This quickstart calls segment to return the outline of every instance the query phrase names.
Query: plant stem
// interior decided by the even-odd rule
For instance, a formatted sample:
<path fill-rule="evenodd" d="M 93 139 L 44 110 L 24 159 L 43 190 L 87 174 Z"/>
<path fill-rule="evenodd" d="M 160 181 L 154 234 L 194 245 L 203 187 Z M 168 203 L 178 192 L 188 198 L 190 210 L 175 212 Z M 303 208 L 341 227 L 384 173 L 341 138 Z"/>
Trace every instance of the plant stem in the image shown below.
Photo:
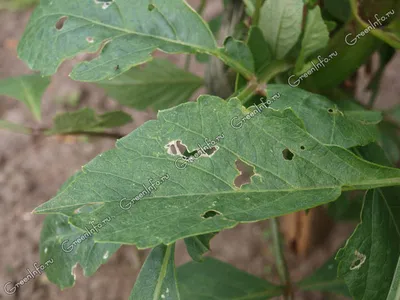
<path fill-rule="evenodd" d="M 207 0 L 202 0 L 200 5 L 197 11 L 200 16 L 201 16 L 204 11 L 205 8 L 207 3 Z M 189 71 L 190 67 L 191 59 L 191 54 L 188 54 L 186 57 L 184 68 L 184 70 Z"/>
<path fill-rule="evenodd" d="M 251 23 L 255 26 L 258 26 L 260 18 L 260 12 L 262 4 L 263 1 L 261 0 L 257 0 L 254 13 L 253 18 L 253 22 Z"/>
<path fill-rule="evenodd" d="M 291 282 L 286 261 L 284 255 L 283 251 L 281 235 L 279 229 L 279 222 L 277 218 L 271 218 L 270 221 L 273 240 L 274 252 L 276 263 L 277 269 L 281 282 L 285 286 L 284 299 L 287 300 L 293 300 L 293 294 Z"/>

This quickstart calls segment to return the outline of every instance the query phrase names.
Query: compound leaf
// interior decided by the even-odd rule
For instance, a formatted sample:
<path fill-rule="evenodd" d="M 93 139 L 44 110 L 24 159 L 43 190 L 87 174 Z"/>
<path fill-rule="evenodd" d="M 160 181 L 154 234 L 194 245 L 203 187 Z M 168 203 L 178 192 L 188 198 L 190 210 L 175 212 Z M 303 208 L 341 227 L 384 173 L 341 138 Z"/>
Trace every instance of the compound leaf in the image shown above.
<path fill-rule="evenodd" d="M 303 5 L 303 0 L 281 0 L 279 1 L 266 1 L 262 7 L 261 12 L 259 25 L 264 34 L 266 40 L 270 46 L 273 54 L 277 59 L 281 59 L 285 57 L 287 53 L 291 50 L 298 40 L 300 36 L 302 29 Z"/>
<path fill-rule="evenodd" d="M 8 96 L 16 99 L 24 103 L 29 109 L 37 120 L 41 120 L 41 99 L 45 91 L 50 83 L 50 77 L 43 77 L 39 75 L 24 75 L 24 76 L 8 78 L 0 80 L 0 95 Z"/>
<path fill-rule="evenodd" d="M 132 69 L 118 77 L 111 80 L 102 81 L 97 83 L 107 91 L 108 95 L 112 97 L 119 102 L 124 105 L 140 109 L 151 107 L 157 110 L 171 107 L 181 103 L 187 101 L 194 92 L 203 84 L 203 80 L 197 76 L 178 68 L 172 63 L 167 60 L 157 59 L 148 63 L 144 69 L 136 68 Z"/>
<path fill-rule="evenodd" d="M 72 224 L 82 228 L 91 220 L 102 220 L 108 215 L 113 216 L 113 226 L 107 226 L 95 236 L 96 241 L 136 244 L 140 248 L 153 247 L 160 244 L 168 244 L 186 237 L 215 232 L 232 227 L 241 222 L 253 222 L 317 206 L 337 199 L 342 191 L 395 185 L 400 184 L 400 170 L 381 166 L 365 161 L 342 147 L 322 143 L 308 132 L 303 123 L 290 108 L 279 111 L 265 107 L 245 109 L 236 98 L 227 102 L 213 96 L 201 96 L 196 103 L 184 103 L 172 109 L 159 112 L 158 119 L 150 121 L 117 142 L 117 149 L 105 152 L 83 167 L 83 172 L 61 193 L 36 209 L 35 213 L 68 212 Z M 237 188 L 234 180 L 240 175 L 236 162 L 241 161 L 255 170 L 250 183 Z M 96 205 L 100 207 L 89 213 L 73 213 L 76 206 Z M 325 122 L 325 115 L 319 122 Z"/>
<path fill-rule="evenodd" d="M 177 300 L 181 299 L 179 293 L 176 277 L 176 273 L 174 259 L 174 253 L 175 245 L 173 244 L 169 246 L 160 245 L 154 248 L 150 253 L 141 269 L 139 276 L 136 282 L 129 299 L 132 300 Z"/>
<path fill-rule="evenodd" d="M 229 300 L 233 299 L 250 300 L 264 300 L 283 294 L 283 289 L 259 278 L 237 269 L 231 265 L 212 258 L 206 258 L 202 263 L 190 262 L 178 268 L 178 274 L 179 288 L 181 293 L 182 299 L 201 300 Z"/>

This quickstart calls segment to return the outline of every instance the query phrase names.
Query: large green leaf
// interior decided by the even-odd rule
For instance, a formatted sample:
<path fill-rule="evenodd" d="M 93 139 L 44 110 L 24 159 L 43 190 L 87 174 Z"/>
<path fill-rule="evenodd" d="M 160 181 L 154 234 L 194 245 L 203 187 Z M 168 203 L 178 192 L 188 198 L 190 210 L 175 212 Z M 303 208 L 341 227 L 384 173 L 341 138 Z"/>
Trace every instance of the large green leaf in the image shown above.
<path fill-rule="evenodd" d="M 343 277 L 349 288 L 351 294 L 355 300 L 368 299 L 381 300 L 396 299 L 389 297 L 389 293 L 392 293 L 393 288 L 398 280 L 396 273 L 396 268 L 400 255 L 400 211 L 399 200 L 400 190 L 396 186 L 391 188 L 375 189 L 367 192 L 364 201 L 361 217 L 361 222 L 357 227 L 355 231 L 346 244 L 338 253 L 336 258 L 339 262 L 338 273 L 340 277 Z M 379 147 L 372 145 L 360 150 L 363 157 L 367 157 L 381 163 L 389 164 L 382 151 Z"/>
<path fill-rule="evenodd" d="M 358 110 L 341 110 L 333 103 L 326 98 L 300 89 L 293 88 L 287 85 L 271 85 L 268 85 L 268 95 L 271 100 L 274 95 L 281 95 L 271 105 L 272 108 L 281 110 L 291 107 L 302 120 L 307 130 L 316 138 L 323 143 L 337 145 L 348 148 L 360 145 L 365 145 L 377 140 L 378 136 L 378 129 L 376 125 L 381 121 L 382 117 L 381 113 L 367 111 L 362 109 Z"/>
<path fill-rule="evenodd" d="M 237 269 L 230 265 L 211 258 L 206 258 L 203 263 L 191 262 L 186 264 L 178 268 L 178 274 L 179 288 L 181 293 L 182 299 L 199 300 L 264 300 L 283 294 L 283 289 L 268 282 Z"/>
<path fill-rule="evenodd" d="M 321 291 L 334 293 L 341 294 L 346 296 L 350 296 L 348 289 L 343 279 L 338 278 L 337 271 L 338 266 L 336 262 L 334 257 L 332 257 L 320 268 L 311 275 L 298 283 L 299 288 L 303 290 L 316 291 Z"/>
<path fill-rule="evenodd" d="M 88 108 L 84 108 L 78 111 L 64 113 L 57 115 L 54 119 L 54 124 L 52 128 L 45 133 L 50 134 L 60 134 L 73 133 L 96 132 L 103 131 L 108 128 L 110 128 L 122 126 L 132 121 L 132 118 L 128 114 L 121 111 L 114 111 L 105 113 L 101 115 L 97 115 L 94 110 Z"/>
<path fill-rule="evenodd" d="M 303 0 L 281 0 L 277 1 L 273 0 L 267 0 L 262 7 L 259 25 L 263 32 L 266 40 L 269 44 L 272 50 L 274 56 L 278 59 L 282 59 L 291 49 L 296 43 L 300 36 L 302 28 L 303 4 Z"/>
<path fill-rule="evenodd" d="M 303 39 L 302 37 L 301 50 L 299 56 L 296 63 L 296 69 L 300 70 L 303 68 L 305 60 L 309 59 L 310 56 L 323 49 L 328 45 L 329 39 L 329 32 L 327 27 L 321 15 L 321 11 L 318 5 L 312 9 L 309 10 L 307 15 Z"/>
<path fill-rule="evenodd" d="M 82 228 L 92 219 L 103 220 L 108 214 L 113 217 L 113 226 L 107 227 L 95 236 L 96 240 L 101 241 L 135 244 L 140 248 L 152 247 L 162 243 L 169 244 L 181 238 L 218 231 L 235 226 L 241 222 L 252 222 L 314 207 L 337 199 L 343 190 L 366 189 L 400 184 L 400 170 L 381 166 L 365 161 L 339 146 L 324 144 L 307 132 L 302 121 L 289 109 L 278 111 L 264 107 L 261 113 L 244 108 L 236 98 L 227 102 L 215 97 L 203 96 L 195 103 L 186 103 L 174 108 L 160 112 L 157 120 L 150 121 L 117 142 L 117 149 L 105 152 L 83 167 L 83 171 L 66 190 L 36 209 L 36 213 L 69 212 L 71 223 Z M 236 164 L 239 160 L 252 167 L 255 173 L 250 183 L 238 188 L 234 182 L 240 174 Z M 95 204 L 101 207 L 88 214 L 74 214 L 72 208 Z M 311 114 L 308 118 L 319 118 L 318 114 Z M 208 142 L 212 149 L 204 150 Z M 326 122 L 324 115 L 319 122 Z M 182 158 L 192 156 L 187 160 Z"/>
<path fill-rule="evenodd" d="M 50 281 L 56 284 L 62 289 L 73 286 L 75 282 L 74 268 L 79 263 L 83 270 L 85 276 L 90 276 L 94 274 L 99 267 L 103 264 L 119 249 L 120 245 L 107 243 L 95 243 L 93 238 L 97 232 L 106 226 L 112 226 L 111 218 L 105 219 L 101 222 L 94 222 L 88 223 L 85 231 L 68 224 L 68 217 L 58 214 L 46 216 L 41 234 L 40 245 L 40 259 L 42 264 L 51 259 L 54 261 L 46 270 L 46 274 Z"/>
<path fill-rule="evenodd" d="M 151 107 L 157 110 L 168 108 L 189 100 L 192 93 L 198 89 L 203 83 L 202 79 L 177 67 L 172 63 L 167 60 L 156 59 L 146 65 L 145 69 L 135 68 L 111 80 L 106 80 L 98 83 L 105 89 L 109 95 L 122 104 L 128 106 L 140 109 Z"/>
<path fill-rule="evenodd" d="M 8 78 L 0 80 L 0 95 L 3 95 L 11 97 L 21 101 L 27 106 L 37 120 L 41 120 L 41 99 L 43 94 L 47 88 L 50 83 L 50 78 L 37 75 L 24 75 L 24 76 Z"/>
<path fill-rule="evenodd" d="M 96 81 L 113 78 L 135 66 L 151 60 L 151 54 L 157 49 L 169 53 L 192 53 L 197 52 L 215 55 L 248 77 L 252 75 L 250 70 L 218 48 L 213 35 L 204 20 L 183 0 L 134 0 L 103 1 L 83 0 L 43 0 L 34 12 L 21 40 L 18 49 L 19 56 L 34 70 L 39 70 L 45 75 L 53 74 L 64 60 L 71 58 L 82 52 L 100 52 L 98 58 L 78 64 L 70 74 L 73 79 L 83 81 Z"/>
<path fill-rule="evenodd" d="M 160 245 L 153 249 L 147 258 L 136 281 L 135 285 L 130 296 L 129 300 L 177 300 L 181 299 L 179 293 L 176 277 L 176 273 L 174 261 L 174 253 L 175 245 L 173 244 L 169 246 Z"/>

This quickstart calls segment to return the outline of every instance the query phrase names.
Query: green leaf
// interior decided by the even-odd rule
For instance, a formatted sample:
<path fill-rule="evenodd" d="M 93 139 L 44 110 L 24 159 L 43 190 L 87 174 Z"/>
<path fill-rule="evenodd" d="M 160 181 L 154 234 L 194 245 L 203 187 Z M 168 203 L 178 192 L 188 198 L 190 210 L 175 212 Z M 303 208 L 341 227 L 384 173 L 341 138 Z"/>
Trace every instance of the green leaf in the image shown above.
<path fill-rule="evenodd" d="M 351 294 L 355 300 L 362 299 L 387 300 L 392 284 L 398 278 L 394 278 L 400 254 L 400 229 L 399 188 L 393 188 L 375 189 L 367 192 L 364 201 L 361 217 L 361 222 L 344 247 L 338 253 L 336 258 L 339 262 L 338 273 L 340 277 L 343 277 L 349 288 Z M 360 155 L 372 159 L 377 162 L 389 164 L 381 149 L 377 146 L 372 145 L 360 149 Z"/>
<path fill-rule="evenodd" d="M 335 257 L 333 256 L 320 268 L 308 277 L 302 280 L 297 284 L 301 290 L 314 291 L 319 291 L 328 292 L 350 296 L 348 289 L 343 279 L 338 278 L 337 273 L 337 268 L 338 266 L 335 260 Z"/>
<path fill-rule="evenodd" d="M 97 83 L 107 91 L 108 95 L 112 97 L 119 102 L 124 105 L 140 109 L 151 107 L 157 110 L 168 108 L 189 100 L 190 97 L 203 83 L 202 79 L 177 67 L 172 63 L 166 60 L 161 59 L 157 59 L 148 63 L 144 69 L 135 68 L 111 80 L 102 81 Z"/>
<path fill-rule="evenodd" d="M 18 124 L 5 120 L 0 119 L 0 129 L 3 129 L 17 133 L 28 134 L 32 133 L 30 129 L 25 127 L 22 125 Z"/>
<path fill-rule="evenodd" d="M 273 55 L 278 59 L 283 59 L 296 43 L 300 36 L 302 29 L 303 3 L 302 0 L 283 0 L 277 1 L 267 0 L 262 7 L 259 26 L 263 32 L 265 38 L 272 50 Z"/>
<path fill-rule="evenodd" d="M 396 164 L 400 159 L 400 140 L 397 126 L 388 122 L 384 121 L 379 126 L 379 140 L 378 140 L 380 145 L 383 149 L 386 155 L 390 160 L 392 164 Z"/>
<path fill-rule="evenodd" d="M 224 47 L 222 51 L 226 56 L 234 59 L 234 62 L 231 63 L 231 65 L 238 64 L 242 66 L 250 73 L 254 73 L 255 69 L 253 55 L 249 48 L 244 42 L 236 40 L 232 37 L 227 37 L 224 42 Z M 235 68 L 238 69 L 239 67 Z"/>
<path fill-rule="evenodd" d="M 283 292 L 282 288 L 275 286 L 268 282 L 249 274 L 235 268 L 231 265 L 212 258 L 206 258 L 204 262 L 200 263 L 196 262 L 190 262 L 178 268 L 178 272 L 179 288 L 181 293 L 182 299 L 199 300 L 262 300 L 269 299 L 273 297 L 281 295 Z"/>
<path fill-rule="evenodd" d="M 203 261 L 203 255 L 209 251 L 210 249 L 210 242 L 212 238 L 217 234 L 215 233 L 209 233 L 211 234 L 207 234 L 185 238 L 184 241 L 186 245 L 187 250 L 192 259 L 199 262 Z"/>
<path fill-rule="evenodd" d="M 82 230 L 73 226 L 68 223 L 68 217 L 58 214 L 46 216 L 41 234 L 40 243 L 40 260 L 43 265 L 47 260 L 52 260 L 52 264 L 46 269 L 46 273 L 49 280 L 57 285 L 61 289 L 73 286 L 75 282 L 74 268 L 79 263 L 83 270 L 85 276 L 92 276 L 101 265 L 108 261 L 109 258 L 119 249 L 120 245 L 107 243 L 96 244 L 93 238 L 96 233 L 106 226 L 111 226 L 111 218 L 105 219 L 101 223 L 93 222 L 87 224 L 87 230 Z"/>
<path fill-rule="evenodd" d="M 349 148 L 360 145 L 365 145 L 378 139 L 378 129 L 376 125 L 381 121 L 382 117 L 381 112 L 372 112 L 361 109 L 357 110 L 342 111 L 333 103 L 326 98 L 300 89 L 293 88 L 287 85 L 274 85 L 268 85 L 268 94 L 272 101 L 273 95 L 281 95 L 271 105 L 272 108 L 282 110 L 291 107 L 302 120 L 307 130 L 316 138 L 323 143 L 338 145 L 345 148 Z"/>
<path fill-rule="evenodd" d="M 43 77 L 39 75 L 26 75 L 24 76 L 8 78 L 0 80 L 0 95 L 8 96 L 16 99 L 24 103 L 32 113 L 36 120 L 41 120 L 41 99 L 45 91 L 50 83 L 50 77 Z"/>
<path fill-rule="evenodd" d="M 265 108 L 258 112 L 243 107 L 237 98 L 228 102 L 213 96 L 203 96 L 195 103 L 186 103 L 171 109 L 159 112 L 158 119 L 150 121 L 117 142 L 117 149 L 105 152 L 83 167 L 83 172 L 66 190 L 36 209 L 35 213 L 50 213 L 95 203 L 101 207 L 88 214 L 75 214 L 70 210 L 70 223 L 82 228 L 91 220 L 101 220 L 108 215 L 114 217 L 112 227 L 107 227 L 94 237 L 99 241 L 135 244 L 140 248 L 152 247 L 161 244 L 168 244 L 186 237 L 214 232 L 233 227 L 239 223 L 257 221 L 315 207 L 337 199 L 342 191 L 373 188 L 400 184 L 400 170 L 380 166 L 363 160 L 339 146 L 324 144 L 308 132 L 303 123 L 290 108 L 281 111 Z M 255 175 L 251 177 L 251 182 L 239 188 L 233 183 L 240 173 L 235 165 L 239 160 L 252 167 Z M 314 114 L 310 117 L 319 118 L 318 127 L 321 123 L 332 121 Z"/>
<path fill-rule="evenodd" d="M 324 10 L 327 12 L 336 19 L 344 23 L 350 18 L 351 14 L 351 8 L 348 0 L 325 0 L 324 3 Z"/>
<path fill-rule="evenodd" d="M 101 115 L 97 115 L 94 110 L 88 108 L 84 108 L 78 111 L 64 113 L 57 115 L 54 119 L 54 125 L 51 129 L 46 132 L 46 134 L 60 134 L 86 132 L 96 132 L 103 131 L 108 128 L 110 128 L 122 126 L 132 121 L 132 118 L 127 114 L 121 111 L 115 111 L 106 113 Z"/>
<path fill-rule="evenodd" d="M 181 299 L 179 294 L 176 277 L 176 273 L 174 259 L 174 253 L 175 245 L 173 244 L 169 246 L 159 245 L 151 251 L 144 264 L 137 279 L 129 299 L 132 300 L 177 300 Z"/>
<path fill-rule="evenodd" d="M 350 192 L 346 192 L 341 195 L 336 201 L 330 203 L 328 207 L 328 213 L 334 220 L 339 221 L 358 221 L 359 219 L 363 201 L 363 195 L 359 194 L 354 195 L 354 193 Z"/>
<path fill-rule="evenodd" d="M 250 29 L 248 41 L 248 45 L 253 55 L 254 59 L 256 72 L 258 73 L 268 66 L 272 61 L 272 54 L 268 44 L 265 40 L 262 32 L 260 28 L 254 26 Z"/>
<path fill-rule="evenodd" d="M 146 0 L 123 0 L 103 2 L 90 0 L 43 0 L 34 12 L 21 40 L 18 47 L 19 57 L 27 63 L 31 69 L 39 70 L 45 75 L 53 74 L 62 62 L 83 52 L 99 52 L 99 56 L 91 61 L 83 62 L 75 66 L 71 74 L 72 79 L 82 81 L 97 81 L 114 78 L 135 66 L 151 61 L 153 52 L 157 49 L 169 53 L 205 53 L 215 55 L 248 77 L 252 75 L 239 63 L 218 48 L 212 33 L 203 19 L 183 0 L 154 0 L 150 2 Z"/>
<path fill-rule="evenodd" d="M 318 5 L 312 9 L 308 10 L 304 32 L 304 35 L 302 40 L 301 49 L 299 56 L 296 63 L 296 69 L 300 70 L 303 68 L 305 60 L 309 59 L 312 55 L 319 51 L 323 49 L 328 45 L 329 39 L 329 32 L 327 27 L 321 15 L 321 11 Z"/>

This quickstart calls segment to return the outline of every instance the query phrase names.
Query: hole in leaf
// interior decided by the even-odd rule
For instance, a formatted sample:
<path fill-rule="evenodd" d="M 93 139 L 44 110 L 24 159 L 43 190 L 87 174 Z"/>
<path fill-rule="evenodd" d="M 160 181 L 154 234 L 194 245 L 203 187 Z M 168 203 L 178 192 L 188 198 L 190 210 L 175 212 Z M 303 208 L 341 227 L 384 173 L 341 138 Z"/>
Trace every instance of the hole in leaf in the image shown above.
<path fill-rule="evenodd" d="M 255 176 L 254 167 L 248 165 L 241 160 L 239 159 L 235 161 L 236 168 L 240 173 L 241 174 L 237 176 L 234 181 L 234 185 L 240 189 L 242 185 L 251 183 L 251 178 L 254 174 Z"/>
<path fill-rule="evenodd" d="M 94 42 L 94 39 L 92 37 L 88 37 L 86 38 L 87 42 L 92 43 Z"/>
<path fill-rule="evenodd" d="M 302 145 L 300 148 L 301 150 L 305 150 L 305 146 Z"/>
<path fill-rule="evenodd" d="M 363 254 L 356 250 L 354 254 L 356 257 L 353 261 L 350 267 L 350 270 L 353 270 L 358 269 L 365 263 L 366 259 L 366 255 Z"/>
<path fill-rule="evenodd" d="M 328 109 L 329 114 L 330 113 L 333 113 L 334 112 L 332 108 Z"/>
<path fill-rule="evenodd" d="M 186 153 L 188 153 L 186 145 L 182 144 L 181 141 L 178 140 L 176 143 L 176 146 L 179 152 L 179 154 L 186 156 Z"/>
<path fill-rule="evenodd" d="M 294 156 L 294 154 L 287 148 L 283 150 L 282 153 L 284 159 L 287 160 L 292 160 Z"/>
<path fill-rule="evenodd" d="M 61 30 L 64 26 L 65 23 L 68 18 L 69 17 L 64 16 L 60 18 L 55 25 L 55 26 L 57 30 Z"/>
<path fill-rule="evenodd" d="M 152 10 L 156 7 L 152 4 L 149 4 L 148 6 L 148 10 L 150 11 L 154 11 Z"/>
<path fill-rule="evenodd" d="M 203 218 L 205 219 L 210 218 L 221 215 L 221 213 L 217 211 L 213 210 L 210 210 L 206 212 L 202 215 L 202 219 Z"/>

